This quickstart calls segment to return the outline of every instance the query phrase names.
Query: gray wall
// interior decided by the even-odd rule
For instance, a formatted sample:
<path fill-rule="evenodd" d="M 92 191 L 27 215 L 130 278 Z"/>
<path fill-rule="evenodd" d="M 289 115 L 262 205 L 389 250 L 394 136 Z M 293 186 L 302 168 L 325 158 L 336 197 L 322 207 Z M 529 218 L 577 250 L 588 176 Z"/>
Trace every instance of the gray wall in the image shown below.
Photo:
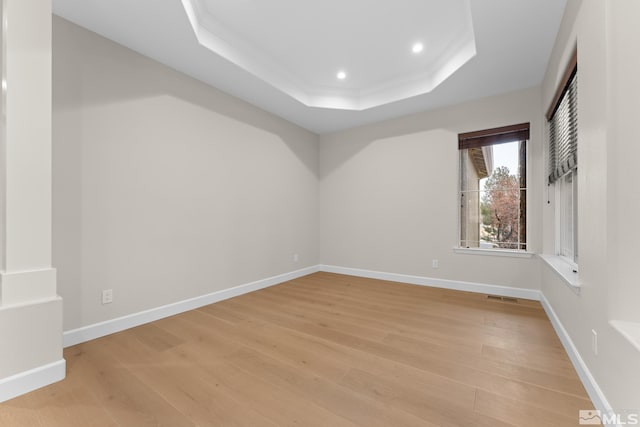
<path fill-rule="evenodd" d="M 578 138 L 579 268 L 580 294 L 573 293 L 548 265 L 542 265 L 542 290 L 568 332 L 581 356 L 615 410 L 640 410 L 640 351 L 609 323 L 613 320 L 633 321 L 640 331 L 640 289 L 636 267 L 640 234 L 637 219 L 640 208 L 637 185 L 638 162 L 640 150 L 637 140 L 640 58 L 635 54 L 640 38 L 636 20 L 640 13 L 640 3 L 635 0 L 591 1 L 570 0 L 542 87 L 544 111 L 548 107 L 571 54 L 577 45 L 578 52 Z M 544 206 L 543 248 L 545 253 L 554 253 L 554 227 L 553 206 Z M 598 356 L 592 350 L 592 329 L 598 333 Z"/>
<path fill-rule="evenodd" d="M 59 292 L 64 299 L 64 330 L 68 330 L 318 264 L 317 219 L 318 205 L 317 136 L 61 19 L 53 17 L 53 196 L 53 264 L 58 270 Z M 102 289 L 114 289 L 114 303 L 101 306 Z M 299 254 L 299 262 L 293 262 L 293 253 Z"/>
<path fill-rule="evenodd" d="M 532 289 L 540 289 L 540 270 L 537 258 L 528 259 L 459 254 L 453 252 L 453 248 L 459 245 L 458 218 L 458 133 L 527 122 L 531 122 L 531 139 L 529 145 L 529 242 L 532 252 L 541 246 L 540 207 L 542 198 L 541 157 L 542 131 L 539 88 L 535 88 L 396 119 L 320 137 L 320 259 L 323 264 L 393 273 Z M 431 260 L 438 259 L 440 267 L 433 270 Z"/>

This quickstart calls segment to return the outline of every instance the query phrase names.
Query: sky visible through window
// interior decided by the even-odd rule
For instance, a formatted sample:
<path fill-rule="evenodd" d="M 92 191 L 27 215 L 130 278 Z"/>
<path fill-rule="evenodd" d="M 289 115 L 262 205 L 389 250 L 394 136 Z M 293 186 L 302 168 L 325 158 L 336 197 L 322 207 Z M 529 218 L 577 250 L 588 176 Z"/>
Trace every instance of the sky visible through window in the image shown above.
<path fill-rule="evenodd" d="M 493 170 L 494 170 L 501 166 L 506 166 L 509 170 L 511 175 L 517 175 L 518 171 L 518 142 L 513 142 L 511 143 L 500 144 L 492 146 L 493 154 Z M 480 180 L 480 189 L 483 190 L 487 178 Z"/>

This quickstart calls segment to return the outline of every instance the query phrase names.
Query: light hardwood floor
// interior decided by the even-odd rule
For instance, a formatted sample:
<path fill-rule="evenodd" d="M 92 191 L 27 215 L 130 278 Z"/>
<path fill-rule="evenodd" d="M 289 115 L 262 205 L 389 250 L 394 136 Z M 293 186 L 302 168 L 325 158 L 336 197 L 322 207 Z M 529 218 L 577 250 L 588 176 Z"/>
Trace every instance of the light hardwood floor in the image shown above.
<path fill-rule="evenodd" d="M 521 300 L 517 303 L 488 300 L 485 295 L 460 292 L 324 273 L 318 273 L 66 349 L 68 379 L 0 405 L 0 426 L 85 426 L 253 426 L 380 426 L 389 427 L 412 426 L 578 426 L 578 410 L 594 408 L 539 302 Z"/>

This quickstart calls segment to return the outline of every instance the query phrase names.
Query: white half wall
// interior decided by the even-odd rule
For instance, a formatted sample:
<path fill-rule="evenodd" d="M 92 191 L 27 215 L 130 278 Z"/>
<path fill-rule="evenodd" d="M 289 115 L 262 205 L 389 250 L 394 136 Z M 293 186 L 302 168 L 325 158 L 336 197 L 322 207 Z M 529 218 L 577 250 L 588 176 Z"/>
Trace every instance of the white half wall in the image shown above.
<path fill-rule="evenodd" d="M 53 258 L 58 271 L 59 293 L 65 298 L 64 331 L 76 329 L 215 292 L 318 264 L 318 216 L 317 136 L 55 16 L 53 23 Z M 114 303 L 101 305 L 101 290 L 113 289 Z"/>
<path fill-rule="evenodd" d="M 1 76 L 0 123 L 0 401 L 62 379 L 65 373 L 62 357 L 62 301 L 56 294 L 56 272 L 52 265 L 51 244 L 52 240 L 51 113 L 51 5 L 49 1 L 33 0 L 0 0 L 0 72 Z"/>

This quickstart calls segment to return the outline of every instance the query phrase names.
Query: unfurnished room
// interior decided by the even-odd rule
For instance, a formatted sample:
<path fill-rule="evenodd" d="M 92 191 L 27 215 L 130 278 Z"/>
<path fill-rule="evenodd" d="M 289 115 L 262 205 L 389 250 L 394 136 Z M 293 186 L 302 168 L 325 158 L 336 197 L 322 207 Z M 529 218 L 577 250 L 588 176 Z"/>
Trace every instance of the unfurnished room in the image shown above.
<path fill-rule="evenodd" d="M 0 427 L 291 426 L 469 427 L 640 426 L 640 284 L 635 266 L 639 259 L 638 124 L 640 117 L 640 1 L 634 0 L 1 0 L 0 241 Z"/>

